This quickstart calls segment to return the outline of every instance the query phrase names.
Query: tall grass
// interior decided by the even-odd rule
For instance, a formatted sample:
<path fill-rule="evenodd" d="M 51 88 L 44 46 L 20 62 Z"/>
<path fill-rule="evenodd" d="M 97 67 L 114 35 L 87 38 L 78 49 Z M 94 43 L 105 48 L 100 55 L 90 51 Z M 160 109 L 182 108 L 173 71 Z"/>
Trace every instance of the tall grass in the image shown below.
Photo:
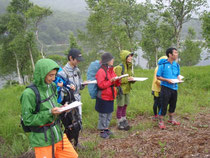
<path fill-rule="evenodd" d="M 0 106 L 1 104 L 0 113 L 0 157 L 9 157 L 21 155 L 21 154 L 29 149 L 29 144 L 27 134 L 23 132 L 22 128 L 19 126 L 20 118 L 20 113 L 21 109 L 19 100 L 21 93 L 25 88 L 24 86 L 14 86 L 0 90 Z M 202 67 L 181 67 L 181 74 L 185 77 L 184 80 L 185 82 L 179 85 L 178 95 L 178 99 L 176 112 L 178 116 L 191 116 L 199 112 L 207 107 L 210 108 L 210 66 L 206 66 Z M 132 91 L 130 95 L 130 99 L 131 103 L 128 108 L 128 119 L 134 119 L 138 115 L 150 116 L 153 115 L 152 107 L 153 105 L 153 97 L 151 94 L 151 87 L 153 76 L 154 70 L 149 70 L 135 69 L 135 76 L 140 77 L 148 77 L 148 80 L 141 82 L 137 82 L 132 85 Z M 83 109 L 83 134 L 87 130 L 95 130 L 96 132 L 97 124 L 98 114 L 95 110 L 95 100 L 91 99 L 88 92 L 86 87 L 81 93 L 82 97 Z M 88 157 L 95 158 L 100 157 L 102 151 L 97 151 L 95 148 L 99 141 L 96 136 L 94 139 L 95 140 L 87 141 L 83 144 L 89 148 L 85 151 L 79 153 L 81 157 Z M 152 128 L 153 124 L 149 121 L 146 125 L 142 124 L 138 124 L 133 130 L 143 130 L 147 128 Z M 115 116 L 116 108 L 116 102 L 115 104 L 115 111 L 113 114 L 113 118 L 111 122 L 111 126 L 116 126 L 116 114 Z"/>

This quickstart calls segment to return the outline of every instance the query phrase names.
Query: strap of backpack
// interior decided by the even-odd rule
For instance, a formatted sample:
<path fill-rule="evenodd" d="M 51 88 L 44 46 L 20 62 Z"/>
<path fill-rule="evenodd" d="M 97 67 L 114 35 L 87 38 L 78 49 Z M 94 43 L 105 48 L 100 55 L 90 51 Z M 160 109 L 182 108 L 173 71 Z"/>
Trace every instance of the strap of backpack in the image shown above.
<path fill-rule="evenodd" d="M 40 94 L 38 90 L 38 89 L 34 83 L 30 84 L 32 85 L 27 86 L 27 88 L 31 88 L 34 92 L 36 97 L 36 107 L 34 112 L 33 113 L 35 114 L 39 112 L 40 110 L 41 99 Z"/>
<path fill-rule="evenodd" d="M 101 68 L 105 71 L 106 75 L 105 79 L 108 80 L 107 73 L 107 71 L 104 66 L 101 66 Z"/>
<path fill-rule="evenodd" d="M 121 65 L 122 69 L 121 75 L 125 74 L 124 73 L 124 69 L 125 70 L 124 66 L 121 62 L 120 67 Z"/>
<path fill-rule="evenodd" d="M 27 86 L 27 88 L 31 88 L 34 92 L 36 97 L 36 107 L 34 112 L 33 113 L 35 114 L 39 112 L 40 110 L 40 104 L 45 102 L 49 100 L 55 95 L 56 95 L 56 90 L 55 85 L 54 87 L 52 83 L 51 86 L 51 87 L 53 91 L 52 95 L 51 95 L 47 98 L 43 100 L 41 100 L 41 97 L 39 91 L 37 87 L 33 82 L 31 85 Z"/>
<path fill-rule="evenodd" d="M 107 69 L 106 71 L 105 67 L 101 66 L 101 68 L 105 71 L 106 75 L 105 79 L 108 80 L 107 73 Z M 114 99 L 115 98 L 114 93 L 114 85 L 111 85 L 112 92 L 113 98 Z"/>

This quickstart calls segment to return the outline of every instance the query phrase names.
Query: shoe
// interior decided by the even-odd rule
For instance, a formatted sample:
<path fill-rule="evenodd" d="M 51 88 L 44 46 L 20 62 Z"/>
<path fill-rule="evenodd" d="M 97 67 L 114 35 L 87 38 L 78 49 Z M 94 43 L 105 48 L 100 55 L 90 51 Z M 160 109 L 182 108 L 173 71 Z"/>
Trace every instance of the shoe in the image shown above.
<path fill-rule="evenodd" d="M 175 120 L 170 121 L 172 120 L 168 120 L 168 123 L 170 123 L 174 125 L 180 125 L 180 122 L 178 122 Z"/>
<path fill-rule="evenodd" d="M 167 127 L 165 126 L 163 121 L 160 121 L 159 124 L 159 128 L 163 130 L 164 129 Z"/>
<path fill-rule="evenodd" d="M 113 135 L 113 131 L 112 133 L 109 129 L 104 131 L 105 132 L 110 136 Z"/>
<path fill-rule="evenodd" d="M 125 129 L 124 124 L 123 122 L 119 122 L 118 127 L 119 130 L 124 130 Z"/>
<path fill-rule="evenodd" d="M 109 138 L 109 134 L 108 136 L 107 132 L 103 131 L 105 132 L 101 132 L 100 135 L 101 138 L 108 139 Z"/>
<path fill-rule="evenodd" d="M 126 129 L 126 131 L 130 129 L 131 128 L 130 125 L 129 125 L 127 120 L 124 120 L 123 122 L 124 126 L 123 124 L 124 128 L 125 131 Z"/>
<path fill-rule="evenodd" d="M 158 119 L 158 115 L 154 115 L 152 118 L 153 121 L 157 121 Z"/>

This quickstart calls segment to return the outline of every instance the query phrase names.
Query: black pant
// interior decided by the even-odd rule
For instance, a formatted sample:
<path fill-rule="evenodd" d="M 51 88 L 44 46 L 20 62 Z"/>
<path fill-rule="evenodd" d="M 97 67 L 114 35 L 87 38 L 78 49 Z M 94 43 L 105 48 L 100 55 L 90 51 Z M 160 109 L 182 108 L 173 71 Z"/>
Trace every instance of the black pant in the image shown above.
<path fill-rule="evenodd" d="M 158 97 L 154 96 L 154 100 L 153 109 L 154 115 L 157 115 L 157 107 L 158 109 L 158 113 L 160 109 L 160 104 L 161 106 L 160 101 L 160 97 Z"/>
<path fill-rule="evenodd" d="M 176 108 L 177 96 L 178 96 L 177 91 L 178 90 L 174 90 L 164 86 L 161 86 L 160 100 L 161 108 L 160 112 L 162 116 L 165 116 L 167 111 L 167 107 L 169 103 L 169 111 L 170 113 L 174 113 L 174 112 Z"/>

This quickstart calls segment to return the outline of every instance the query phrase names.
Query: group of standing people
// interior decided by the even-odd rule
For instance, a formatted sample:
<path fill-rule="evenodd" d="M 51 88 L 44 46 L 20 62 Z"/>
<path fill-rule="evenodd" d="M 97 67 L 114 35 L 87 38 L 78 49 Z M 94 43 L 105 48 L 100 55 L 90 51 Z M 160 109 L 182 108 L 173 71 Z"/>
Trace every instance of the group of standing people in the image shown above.
<path fill-rule="evenodd" d="M 65 106 L 69 103 L 61 103 L 62 97 L 63 99 L 62 93 L 54 94 L 54 87 L 57 87 L 58 92 L 62 87 L 66 86 L 73 91 L 74 100 L 81 101 L 80 90 L 84 89 L 85 85 L 82 80 L 80 71 L 78 67 L 79 62 L 84 60 L 81 53 L 78 49 L 70 49 L 68 56 L 68 62 L 60 71 L 57 63 L 50 59 L 41 59 L 35 64 L 34 78 L 33 82 L 36 86 L 40 94 L 41 101 L 40 104 L 40 109 L 38 113 L 34 113 L 36 106 L 36 97 L 32 89 L 26 88 L 22 94 L 21 99 L 23 123 L 27 126 L 39 127 L 39 128 L 44 130 L 36 131 L 32 131 L 29 136 L 29 140 L 32 147 L 34 146 L 36 158 L 49 157 L 61 157 L 76 158 L 79 156 L 65 134 L 61 131 L 59 120 L 59 116 L 63 113 L 60 110 L 61 106 Z M 114 109 L 114 103 L 115 97 L 117 102 L 117 109 L 116 113 L 117 119 L 117 128 L 120 130 L 129 130 L 130 126 L 126 117 L 127 106 L 130 104 L 130 98 L 129 94 L 131 89 L 131 85 L 135 82 L 133 79 L 132 63 L 133 53 L 126 50 L 121 50 L 120 55 L 122 62 L 119 66 L 113 67 L 114 63 L 114 57 L 109 53 L 104 53 L 101 57 L 100 63 L 101 65 L 95 76 L 97 81 L 98 89 L 96 100 L 95 109 L 99 113 L 98 128 L 101 138 L 109 138 L 113 133 L 109 128 L 110 123 Z M 179 123 L 174 119 L 173 114 L 176 108 L 177 92 L 178 84 L 173 84 L 170 79 L 179 77 L 180 71 L 179 65 L 175 61 L 178 56 L 176 48 L 172 48 L 166 51 L 167 59 L 160 65 L 157 71 L 156 78 L 161 81 L 161 92 L 154 92 L 154 97 L 155 101 L 154 106 L 154 113 L 156 105 L 159 109 L 159 117 L 160 121 L 159 124 L 160 128 L 164 128 L 163 117 L 166 113 L 167 105 L 170 104 L 169 113 L 169 122 L 178 125 Z M 116 76 L 120 76 L 127 73 L 129 76 L 121 79 L 116 78 Z M 82 108 L 80 105 L 79 110 L 80 118 L 82 121 Z M 74 146 L 79 146 L 78 141 Z M 57 79 L 60 76 L 64 80 Z M 70 111 L 66 111 L 67 114 Z"/>

